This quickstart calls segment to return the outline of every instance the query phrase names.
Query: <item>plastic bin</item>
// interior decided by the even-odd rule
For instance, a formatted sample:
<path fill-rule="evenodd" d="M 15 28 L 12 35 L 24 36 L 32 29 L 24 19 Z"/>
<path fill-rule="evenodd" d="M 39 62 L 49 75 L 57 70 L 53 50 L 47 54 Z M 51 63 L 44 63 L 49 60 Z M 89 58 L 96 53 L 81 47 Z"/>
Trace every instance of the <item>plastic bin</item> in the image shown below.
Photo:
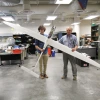
<path fill-rule="evenodd" d="M 55 57 L 55 50 L 52 50 L 52 57 Z"/>
<path fill-rule="evenodd" d="M 21 54 L 22 50 L 20 49 L 16 49 L 12 50 L 13 54 Z"/>

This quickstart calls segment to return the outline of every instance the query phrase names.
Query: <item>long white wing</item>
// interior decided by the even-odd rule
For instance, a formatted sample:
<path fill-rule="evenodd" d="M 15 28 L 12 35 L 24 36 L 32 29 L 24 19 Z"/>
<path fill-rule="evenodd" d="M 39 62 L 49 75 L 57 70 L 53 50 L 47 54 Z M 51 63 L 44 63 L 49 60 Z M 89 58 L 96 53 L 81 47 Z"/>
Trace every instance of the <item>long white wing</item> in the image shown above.
<path fill-rule="evenodd" d="M 64 52 L 68 53 L 68 54 L 73 56 L 79 59 L 89 63 L 99 68 L 100 68 L 100 64 L 99 64 L 91 59 L 84 56 L 80 53 L 76 51 L 74 52 L 70 51 L 72 50 L 66 46 L 63 45 L 58 42 L 51 39 L 48 39 L 47 44 L 48 44 Z M 43 42 L 46 42 L 44 41 L 48 38 L 44 36 L 43 36 L 39 34 L 38 34 L 33 33 L 33 32 L 33 31 L 30 30 L 26 28 L 19 26 L 18 26 L 15 24 L 14 24 L 7 22 L 2 22 L 4 23 L 11 27 L 16 28 L 14 29 L 20 30 L 20 31 L 30 35 L 31 36 Z M 34 34 L 31 35 L 28 33 L 32 33 Z"/>
<path fill-rule="evenodd" d="M 48 39 L 48 44 L 66 53 L 68 53 L 68 54 L 73 56 L 86 62 L 90 63 L 90 64 L 95 66 L 99 68 L 100 68 L 100 64 L 99 64 L 91 59 L 87 57 L 86 57 L 80 53 L 76 51 L 72 52 L 71 49 L 64 45 L 63 45 L 57 41 L 51 40 L 53 39 Z"/>
<path fill-rule="evenodd" d="M 19 26 L 15 24 L 9 22 L 3 21 L 3 23 L 17 30 L 29 35 L 35 38 L 36 39 L 41 40 L 39 41 L 46 42 L 44 41 L 48 38 L 46 37 L 34 32 L 34 31 L 31 30 L 23 27 L 21 26 Z M 32 33 L 33 33 L 33 34 L 32 35 Z"/>

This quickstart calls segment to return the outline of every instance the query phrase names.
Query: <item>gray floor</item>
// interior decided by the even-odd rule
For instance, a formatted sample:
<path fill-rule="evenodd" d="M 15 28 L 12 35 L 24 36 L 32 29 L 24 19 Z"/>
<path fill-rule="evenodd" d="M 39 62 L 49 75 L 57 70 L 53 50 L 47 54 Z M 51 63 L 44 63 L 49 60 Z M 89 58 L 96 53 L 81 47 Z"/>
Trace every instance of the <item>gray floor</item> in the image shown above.
<path fill-rule="evenodd" d="M 49 57 L 48 66 L 47 72 L 49 77 L 48 79 L 38 79 L 29 74 L 21 69 L 18 65 L 5 65 L 0 67 L 0 100 L 100 100 L 100 70 L 97 70 L 97 68 L 92 66 L 87 67 L 83 67 L 77 66 L 78 70 L 78 79 L 77 81 L 73 81 L 72 78 L 72 74 L 70 64 L 69 62 L 69 68 L 68 79 L 62 80 L 61 78 L 63 71 L 62 55 L 60 54 L 56 54 L 56 57 Z M 26 67 L 31 68 L 31 66 L 35 65 L 36 61 L 36 57 L 35 55 L 31 55 L 28 60 L 25 60 L 24 65 Z"/>

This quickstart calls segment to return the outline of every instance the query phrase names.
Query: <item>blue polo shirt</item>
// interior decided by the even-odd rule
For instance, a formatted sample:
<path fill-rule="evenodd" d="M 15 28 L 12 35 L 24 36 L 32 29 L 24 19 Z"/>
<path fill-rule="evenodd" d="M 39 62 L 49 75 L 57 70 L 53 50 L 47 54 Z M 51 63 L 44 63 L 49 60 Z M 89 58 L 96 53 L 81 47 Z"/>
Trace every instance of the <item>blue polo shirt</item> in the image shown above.
<path fill-rule="evenodd" d="M 42 50 L 44 46 L 44 42 L 40 42 L 42 41 L 36 39 L 35 42 L 35 46 L 37 46 L 41 48 Z M 47 48 L 48 47 L 46 47 L 43 53 L 43 54 L 47 54 L 47 50 L 48 52 Z M 42 34 L 45 36 L 48 38 L 48 35 L 46 34 Z M 40 52 L 42 51 L 38 50 L 37 49 L 38 53 L 42 53 Z"/>
<path fill-rule="evenodd" d="M 66 35 L 62 36 L 60 40 L 59 41 L 60 43 L 69 47 L 70 48 L 75 48 L 73 47 L 78 46 L 78 44 L 76 36 L 72 34 L 68 35 Z"/>

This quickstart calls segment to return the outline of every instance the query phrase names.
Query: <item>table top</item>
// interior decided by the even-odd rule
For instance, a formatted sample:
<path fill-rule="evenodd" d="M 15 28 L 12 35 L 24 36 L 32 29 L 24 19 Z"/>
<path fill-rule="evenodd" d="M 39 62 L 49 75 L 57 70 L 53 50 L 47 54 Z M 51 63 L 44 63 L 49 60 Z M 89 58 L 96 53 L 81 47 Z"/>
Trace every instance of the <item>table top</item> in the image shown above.
<path fill-rule="evenodd" d="M 11 53 L 3 52 L 5 53 L 0 53 L 0 55 L 16 55 L 18 54 Z M 21 53 L 20 52 L 20 54 L 21 54 Z"/>
<path fill-rule="evenodd" d="M 78 47 L 78 49 L 90 49 L 95 48 L 97 47 Z"/>

